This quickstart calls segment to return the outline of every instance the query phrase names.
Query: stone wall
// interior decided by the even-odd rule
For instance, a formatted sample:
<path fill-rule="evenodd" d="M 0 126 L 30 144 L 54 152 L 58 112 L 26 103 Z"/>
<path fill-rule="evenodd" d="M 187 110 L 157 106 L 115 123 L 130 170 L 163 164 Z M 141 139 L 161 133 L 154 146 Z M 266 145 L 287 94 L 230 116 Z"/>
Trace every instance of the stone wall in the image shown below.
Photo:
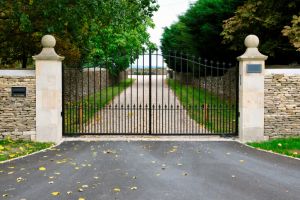
<path fill-rule="evenodd" d="M 181 84 L 185 84 L 194 85 L 195 87 L 199 87 L 216 95 L 222 98 L 230 99 L 234 103 L 236 99 L 236 89 L 237 91 L 236 85 L 237 77 L 236 73 L 237 68 L 231 68 L 222 76 L 211 76 L 203 77 L 197 78 L 199 77 L 193 77 L 192 74 L 183 73 L 177 72 L 169 77 L 171 77 L 176 78 L 174 79 L 178 81 L 183 83 Z"/>
<path fill-rule="evenodd" d="M 265 136 L 269 136 L 271 138 L 287 137 L 296 136 L 300 137 L 300 74 L 272 74 L 268 73 L 265 77 Z"/>
<path fill-rule="evenodd" d="M 31 70 L 0 70 L 0 135 L 0 139 L 8 137 L 12 139 L 18 139 L 35 140 L 35 134 L 36 124 L 35 120 L 36 116 L 36 98 L 35 75 L 35 71 Z M 11 87 L 26 87 L 27 97 L 12 97 L 11 92 Z"/>
<path fill-rule="evenodd" d="M 117 83 L 119 81 L 120 81 L 124 80 L 128 78 L 128 75 L 126 71 L 120 73 L 119 78 L 114 78 L 110 76 L 106 69 L 94 68 L 96 69 L 92 68 L 90 69 L 86 69 L 82 71 L 77 69 L 73 69 L 65 70 L 64 73 L 64 88 L 65 100 L 69 102 L 73 102 L 81 98 L 98 92 L 102 89 Z"/>

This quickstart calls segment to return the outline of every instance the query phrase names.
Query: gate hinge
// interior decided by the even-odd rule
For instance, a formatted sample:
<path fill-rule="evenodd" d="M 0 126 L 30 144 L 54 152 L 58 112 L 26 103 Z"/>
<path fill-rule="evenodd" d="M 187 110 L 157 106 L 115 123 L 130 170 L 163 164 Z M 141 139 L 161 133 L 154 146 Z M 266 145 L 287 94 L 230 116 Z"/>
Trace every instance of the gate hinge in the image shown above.
<path fill-rule="evenodd" d="M 61 113 L 61 117 L 63 117 L 63 110 Z"/>
<path fill-rule="evenodd" d="M 240 112 L 238 112 L 238 117 L 240 117 Z"/>

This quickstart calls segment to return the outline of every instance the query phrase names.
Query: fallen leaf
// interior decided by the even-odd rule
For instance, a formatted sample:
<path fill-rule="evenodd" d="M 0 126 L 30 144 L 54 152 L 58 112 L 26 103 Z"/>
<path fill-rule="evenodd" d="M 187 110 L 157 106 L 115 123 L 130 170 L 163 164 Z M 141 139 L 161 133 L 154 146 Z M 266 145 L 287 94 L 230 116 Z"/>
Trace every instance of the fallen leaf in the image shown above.
<path fill-rule="evenodd" d="M 45 171 L 47 169 L 44 167 L 39 167 L 40 172 L 41 171 Z"/>
<path fill-rule="evenodd" d="M 138 187 L 134 186 L 129 189 L 133 190 L 137 190 L 137 188 Z"/>
<path fill-rule="evenodd" d="M 82 188 L 88 188 L 88 185 L 82 185 Z"/>
<path fill-rule="evenodd" d="M 23 181 L 25 180 L 21 177 L 18 177 L 16 180 L 18 183 Z"/>
<path fill-rule="evenodd" d="M 121 189 L 117 187 L 112 190 L 115 192 L 120 192 L 121 190 Z"/>
<path fill-rule="evenodd" d="M 60 195 L 60 192 L 52 192 L 51 194 L 54 196 L 56 196 Z"/>
<path fill-rule="evenodd" d="M 77 200 L 85 200 L 85 199 L 81 197 Z"/>
<path fill-rule="evenodd" d="M 244 160 L 240 160 L 240 163 L 244 163 Z"/>
<path fill-rule="evenodd" d="M 78 192 L 83 192 L 83 189 L 82 188 L 78 188 Z"/>
<path fill-rule="evenodd" d="M 67 191 L 68 196 L 69 195 L 72 194 L 72 191 Z"/>

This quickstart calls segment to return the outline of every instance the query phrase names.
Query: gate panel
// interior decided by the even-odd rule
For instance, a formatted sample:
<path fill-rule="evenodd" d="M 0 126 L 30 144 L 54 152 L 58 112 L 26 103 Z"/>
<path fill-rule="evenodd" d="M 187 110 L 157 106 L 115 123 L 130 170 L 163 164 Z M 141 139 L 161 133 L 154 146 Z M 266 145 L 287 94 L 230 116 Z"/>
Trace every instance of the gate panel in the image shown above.
<path fill-rule="evenodd" d="M 149 51 L 149 53 L 121 55 L 104 59 L 98 66 L 89 67 L 77 66 L 64 66 L 63 73 L 63 127 L 64 135 L 72 136 L 85 135 L 161 135 L 237 135 L 238 101 L 238 67 L 229 64 L 209 61 L 178 53 L 170 53 L 166 55 Z"/>

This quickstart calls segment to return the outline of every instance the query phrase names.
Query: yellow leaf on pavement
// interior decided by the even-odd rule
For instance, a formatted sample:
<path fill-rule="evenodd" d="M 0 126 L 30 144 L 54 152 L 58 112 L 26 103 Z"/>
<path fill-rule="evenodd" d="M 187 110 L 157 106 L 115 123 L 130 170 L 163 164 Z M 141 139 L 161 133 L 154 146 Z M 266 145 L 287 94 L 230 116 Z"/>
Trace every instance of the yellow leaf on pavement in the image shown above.
<path fill-rule="evenodd" d="M 47 169 L 44 167 L 39 167 L 40 172 L 41 171 L 45 171 Z"/>
<path fill-rule="evenodd" d="M 116 192 L 120 192 L 122 190 L 119 188 L 114 188 L 113 191 Z"/>
<path fill-rule="evenodd" d="M 56 196 L 60 195 L 60 192 L 52 192 L 51 194 L 54 196 Z"/>

